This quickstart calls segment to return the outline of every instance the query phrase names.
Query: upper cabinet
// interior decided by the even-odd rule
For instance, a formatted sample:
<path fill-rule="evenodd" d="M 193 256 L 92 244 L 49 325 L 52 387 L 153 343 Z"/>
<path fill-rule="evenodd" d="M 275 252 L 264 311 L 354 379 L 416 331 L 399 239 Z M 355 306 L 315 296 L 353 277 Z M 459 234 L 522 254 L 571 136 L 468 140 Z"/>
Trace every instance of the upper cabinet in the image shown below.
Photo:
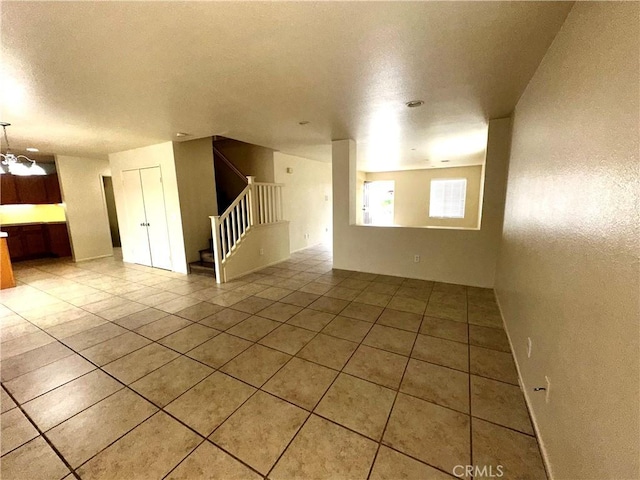
<path fill-rule="evenodd" d="M 0 188 L 0 204 L 4 205 L 15 204 L 53 204 L 62 203 L 61 194 L 57 174 L 53 174 L 44 176 L 18 176 L 7 174 L 2 174 L 0 178 L 1 183 Z"/>

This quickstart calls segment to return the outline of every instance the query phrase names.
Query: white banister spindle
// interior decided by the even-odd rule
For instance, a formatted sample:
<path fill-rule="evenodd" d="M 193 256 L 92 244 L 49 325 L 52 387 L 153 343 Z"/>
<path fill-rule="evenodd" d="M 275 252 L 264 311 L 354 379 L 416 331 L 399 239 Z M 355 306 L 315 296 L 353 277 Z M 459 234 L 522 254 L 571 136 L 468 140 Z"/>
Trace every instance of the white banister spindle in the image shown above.
<path fill-rule="evenodd" d="M 228 256 L 230 253 L 233 245 L 231 241 L 231 234 L 229 226 L 229 217 L 228 215 L 225 219 L 225 227 L 227 242 L 227 248 L 226 255 L 224 256 Z"/>
<path fill-rule="evenodd" d="M 219 216 L 211 216 L 212 232 L 212 236 L 213 250 L 215 265 L 215 274 L 217 283 L 221 283 L 221 266 L 222 260 L 220 240 L 219 231 Z"/>

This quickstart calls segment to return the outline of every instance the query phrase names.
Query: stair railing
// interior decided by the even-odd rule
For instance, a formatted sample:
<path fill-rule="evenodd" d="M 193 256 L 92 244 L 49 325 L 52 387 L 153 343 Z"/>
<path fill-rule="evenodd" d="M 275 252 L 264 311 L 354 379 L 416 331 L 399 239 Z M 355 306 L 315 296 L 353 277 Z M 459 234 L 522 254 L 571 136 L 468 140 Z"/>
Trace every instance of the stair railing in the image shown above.
<path fill-rule="evenodd" d="M 282 190 L 283 184 L 267 183 L 256 183 L 254 176 L 247 176 L 248 185 L 222 214 L 218 216 L 211 216 L 214 259 L 216 263 L 216 282 L 220 284 L 223 280 L 222 268 L 225 262 L 235 251 L 243 238 L 252 226 L 279 222 L 283 220 L 282 197 Z"/>

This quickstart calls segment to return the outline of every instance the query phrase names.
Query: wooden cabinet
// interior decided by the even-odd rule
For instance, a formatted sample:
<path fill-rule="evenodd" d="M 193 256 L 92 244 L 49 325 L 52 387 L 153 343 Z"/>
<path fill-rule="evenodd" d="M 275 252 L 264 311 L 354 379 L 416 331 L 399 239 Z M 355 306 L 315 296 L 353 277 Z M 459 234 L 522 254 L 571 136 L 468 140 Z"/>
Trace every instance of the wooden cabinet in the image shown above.
<path fill-rule="evenodd" d="M 17 204 L 53 204 L 62 203 L 61 194 L 57 174 L 42 176 L 18 176 L 7 174 L 1 174 L 0 179 L 1 183 L 0 187 L 0 202 L 2 205 Z"/>
<path fill-rule="evenodd" d="M 21 203 L 19 201 L 17 190 L 16 179 L 17 177 L 12 175 L 6 174 L 2 174 L 0 177 L 0 204 L 4 205 L 15 204 Z"/>
<path fill-rule="evenodd" d="M 2 230 L 8 234 L 7 240 L 10 257 L 12 261 L 16 261 L 39 258 L 56 257 L 66 257 L 72 254 L 66 223 L 42 223 L 23 225 L 3 226 Z"/>

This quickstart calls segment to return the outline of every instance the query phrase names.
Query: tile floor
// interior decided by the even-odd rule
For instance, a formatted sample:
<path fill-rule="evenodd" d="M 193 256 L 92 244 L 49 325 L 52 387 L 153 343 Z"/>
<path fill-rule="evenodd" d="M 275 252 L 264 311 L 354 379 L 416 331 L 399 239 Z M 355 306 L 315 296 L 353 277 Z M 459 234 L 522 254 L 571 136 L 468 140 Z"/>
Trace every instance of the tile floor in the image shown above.
<path fill-rule="evenodd" d="M 546 479 L 545 473 L 492 290 L 331 269 L 331 252 L 320 246 L 293 254 L 290 260 L 220 286 L 209 277 L 184 275 L 124 263 L 112 258 L 75 264 L 64 261 L 35 261 L 15 265 L 19 287 L 1 292 L 1 478 L 6 479 L 136 479 L 140 478 L 301 479 L 448 479 L 454 472 L 464 477 L 464 465 L 482 466 L 488 478 L 500 465 L 507 479 Z"/>

